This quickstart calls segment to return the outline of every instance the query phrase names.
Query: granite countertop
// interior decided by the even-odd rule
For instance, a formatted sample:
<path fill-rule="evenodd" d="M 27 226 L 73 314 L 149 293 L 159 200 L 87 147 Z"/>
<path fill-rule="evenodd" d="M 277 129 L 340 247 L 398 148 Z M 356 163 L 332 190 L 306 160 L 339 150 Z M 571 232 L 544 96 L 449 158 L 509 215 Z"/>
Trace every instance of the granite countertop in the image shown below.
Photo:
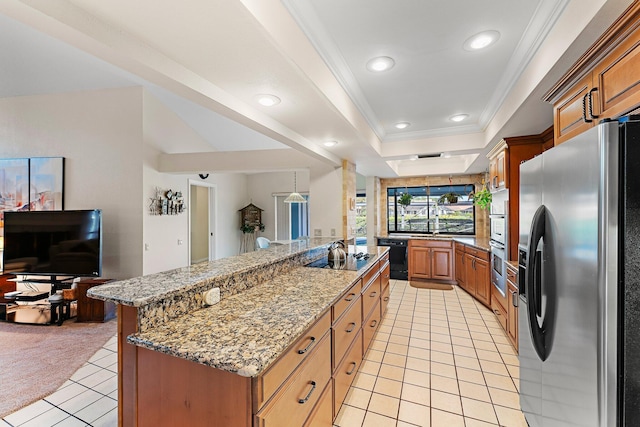
<path fill-rule="evenodd" d="M 466 245 L 475 247 L 486 251 L 490 251 L 489 238 L 487 237 L 466 236 L 441 234 L 421 235 L 412 235 L 410 234 L 406 235 L 401 235 L 375 236 L 378 238 L 408 240 L 452 240 Z"/>
<path fill-rule="evenodd" d="M 491 248 L 489 243 L 490 239 L 487 237 L 454 237 L 454 241 L 470 246 L 490 252 Z"/>
<path fill-rule="evenodd" d="M 130 306 L 139 307 L 164 298 L 175 293 L 188 291 L 190 287 L 194 287 L 213 280 L 248 271 L 280 261 L 305 252 L 311 249 L 321 247 L 336 241 L 336 238 L 310 238 L 277 245 L 244 254 L 171 270 L 120 281 L 113 282 L 92 288 L 87 292 L 90 297 Z"/>
<path fill-rule="evenodd" d="M 161 325 L 146 332 L 132 335 L 127 338 L 130 343 L 153 350 L 245 376 L 252 377 L 257 376 L 306 330 L 318 318 L 366 271 L 371 268 L 389 248 L 368 247 L 369 253 L 375 254 L 364 267 L 357 271 L 323 269 L 300 266 L 265 283 L 224 299 L 218 304 L 195 311 Z"/>

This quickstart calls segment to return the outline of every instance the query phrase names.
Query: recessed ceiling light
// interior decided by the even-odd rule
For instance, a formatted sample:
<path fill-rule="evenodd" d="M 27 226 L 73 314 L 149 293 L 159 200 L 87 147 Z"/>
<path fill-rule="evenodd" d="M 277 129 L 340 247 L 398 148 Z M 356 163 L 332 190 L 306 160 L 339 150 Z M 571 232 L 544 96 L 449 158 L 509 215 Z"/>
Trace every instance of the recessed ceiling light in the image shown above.
<path fill-rule="evenodd" d="M 392 58 L 384 56 L 380 56 L 382 57 L 377 57 L 372 59 L 367 62 L 366 67 L 369 71 L 376 72 L 380 72 L 385 71 L 391 69 L 395 65 L 395 61 Z"/>
<path fill-rule="evenodd" d="M 280 98 L 274 95 L 268 94 L 260 94 L 256 96 L 256 99 L 258 103 L 264 106 L 269 107 L 279 104 L 281 102 Z"/>
<path fill-rule="evenodd" d="M 468 118 L 468 114 L 460 114 L 449 117 L 451 118 L 448 119 L 455 122 L 460 122 Z"/>
<path fill-rule="evenodd" d="M 405 129 L 409 127 L 410 125 L 410 123 L 408 122 L 399 122 L 395 124 L 394 127 L 398 129 Z"/>
<path fill-rule="evenodd" d="M 322 144 L 325 145 L 327 147 L 332 147 L 338 144 L 338 142 L 334 140 L 329 140 L 327 141 L 326 141 Z"/>
<path fill-rule="evenodd" d="M 478 50 L 483 49 L 495 43 L 500 37 L 500 32 L 493 30 L 488 30 L 490 31 L 485 31 L 472 36 L 465 41 L 463 45 L 464 49 L 468 51 L 474 51 Z"/>

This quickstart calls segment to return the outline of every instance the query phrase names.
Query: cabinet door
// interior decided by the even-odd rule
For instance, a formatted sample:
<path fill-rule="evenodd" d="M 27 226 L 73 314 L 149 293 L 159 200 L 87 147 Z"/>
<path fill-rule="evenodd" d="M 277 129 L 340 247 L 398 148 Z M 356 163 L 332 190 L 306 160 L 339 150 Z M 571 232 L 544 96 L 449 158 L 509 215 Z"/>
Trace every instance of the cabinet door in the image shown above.
<path fill-rule="evenodd" d="M 431 278 L 430 248 L 415 247 L 409 249 L 409 279 L 416 278 L 427 279 Z"/>
<path fill-rule="evenodd" d="M 474 260 L 477 258 L 465 252 L 464 257 L 465 279 L 465 290 L 474 297 L 476 294 L 476 272 L 474 266 Z"/>
<path fill-rule="evenodd" d="M 561 98 L 554 105 L 554 136 L 555 146 L 581 133 L 594 126 L 595 121 L 587 122 L 588 111 L 584 111 L 589 107 L 585 103 L 592 86 L 592 74 L 590 73 L 575 85 Z"/>
<path fill-rule="evenodd" d="M 503 189 L 508 187 L 507 178 L 506 152 L 507 150 L 503 150 L 497 155 L 496 160 L 497 166 L 496 164 L 497 172 L 497 185 L 498 189 Z"/>
<path fill-rule="evenodd" d="M 507 326 L 507 334 L 517 352 L 518 350 L 518 308 L 516 304 L 519 302 L 518 297 L 518 290 L 514 284 L 508 282 L 508 291 L 507 312 L 508 310 L 507 319 L 508 319 Z"/>
<path fill-rule="evenodd" d="M 625 114 L 640 105 L 640 66 L 640 28 L 637 28 L 607 56 L 600 62 L 593 72 L 593 82 L 594 90 L 591 96 L 593 104 L 594 114 L 599 116 L 598 120 L 605 118 L 615 118 Z"/>
<path fill-rule="evenodd" d="M 482 259 L 478 258 L 474 258 L 474 269 L 476 277 L 476 286 L 475 295 L 477 299 L 485 305 L 490 306 L 490 289 L 491 285 L 490 280 L 490 272 L 489 263 Z"/>
<path fill-rule="evenodd" d="M 490 159 L 489 168 L 489 186 L 490 191 L 494 191 L 497 190 L 498 180 L 498 168 L 497 159 L 498 158 L 494 157 Z"/>
<path fill-rule="evenodd" d="M 458 283 L 463 289 L 466 287 L 464 277 L 465 279 L 465 262 L 464 251 L 456 246 L 455 255 L 455 279 Z"/>
<path fill-rule="evenodd" d="M 439 280 L 445 280 L 449 281 L 453 280 L 453 249 L 433 248 L 430 255 L 431 259 L 431 278 Z"/>

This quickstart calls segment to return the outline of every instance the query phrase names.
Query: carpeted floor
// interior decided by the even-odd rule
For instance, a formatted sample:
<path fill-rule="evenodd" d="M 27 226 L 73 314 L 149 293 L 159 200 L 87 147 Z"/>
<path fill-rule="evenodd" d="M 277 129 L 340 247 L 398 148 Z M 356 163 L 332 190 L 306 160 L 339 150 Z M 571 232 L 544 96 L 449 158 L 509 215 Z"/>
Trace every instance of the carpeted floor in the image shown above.
<path fill-rule="evenodd" d="M 444 290 L 453 290 L 453 285 L 445 283 L 441 283 L 428 281 L 422 281 L 410 280 L 410 286 L 421 289 Z"/>
<path fill-rule="evenodd" d="M 2 393 L 0 400 L 0 418 L 50 394 L 58 388 L 117 332 L 117 323 L 115 319 L 105 323 L 77 323 L 72 319 L 59 326 L 17 324 L 0 322 L 0 389 Z"/>

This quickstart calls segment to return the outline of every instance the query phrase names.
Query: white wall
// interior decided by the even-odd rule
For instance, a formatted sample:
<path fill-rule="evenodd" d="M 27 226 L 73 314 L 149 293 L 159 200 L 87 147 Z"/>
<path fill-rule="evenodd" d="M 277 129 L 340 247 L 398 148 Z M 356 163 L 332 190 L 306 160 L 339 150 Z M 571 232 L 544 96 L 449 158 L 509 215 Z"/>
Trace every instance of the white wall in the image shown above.
<path fill-rule="evenodd" d="M 139 206 L 143 196 L 142 188 L 143 176 L 141 165 L 143 146 L 142 139 L 142 88 L 126 88 L 72 93 L 17 97 L 0 99 L 0 157 L 7 158 L 46 156 L 65 157 L 65 184 L 64 193 L 65 209 L 103 209 L 103 277 L 124 278 L 142 274 L 142 211 Z"/>
<path fill-rule="evenodd" d="M 343 195 L 342 172 L 342 168 L 315 168 L 311 170 L 310 181 L 309 216 L 310 214 L 310 232 L 311 236 L 315 236 L 315 231 L 320 230 L 320 236 L 331 236 L 331 229 L 335 230 L 336 236 L 341 237 L 343 220 L 342 203 Z"/>

